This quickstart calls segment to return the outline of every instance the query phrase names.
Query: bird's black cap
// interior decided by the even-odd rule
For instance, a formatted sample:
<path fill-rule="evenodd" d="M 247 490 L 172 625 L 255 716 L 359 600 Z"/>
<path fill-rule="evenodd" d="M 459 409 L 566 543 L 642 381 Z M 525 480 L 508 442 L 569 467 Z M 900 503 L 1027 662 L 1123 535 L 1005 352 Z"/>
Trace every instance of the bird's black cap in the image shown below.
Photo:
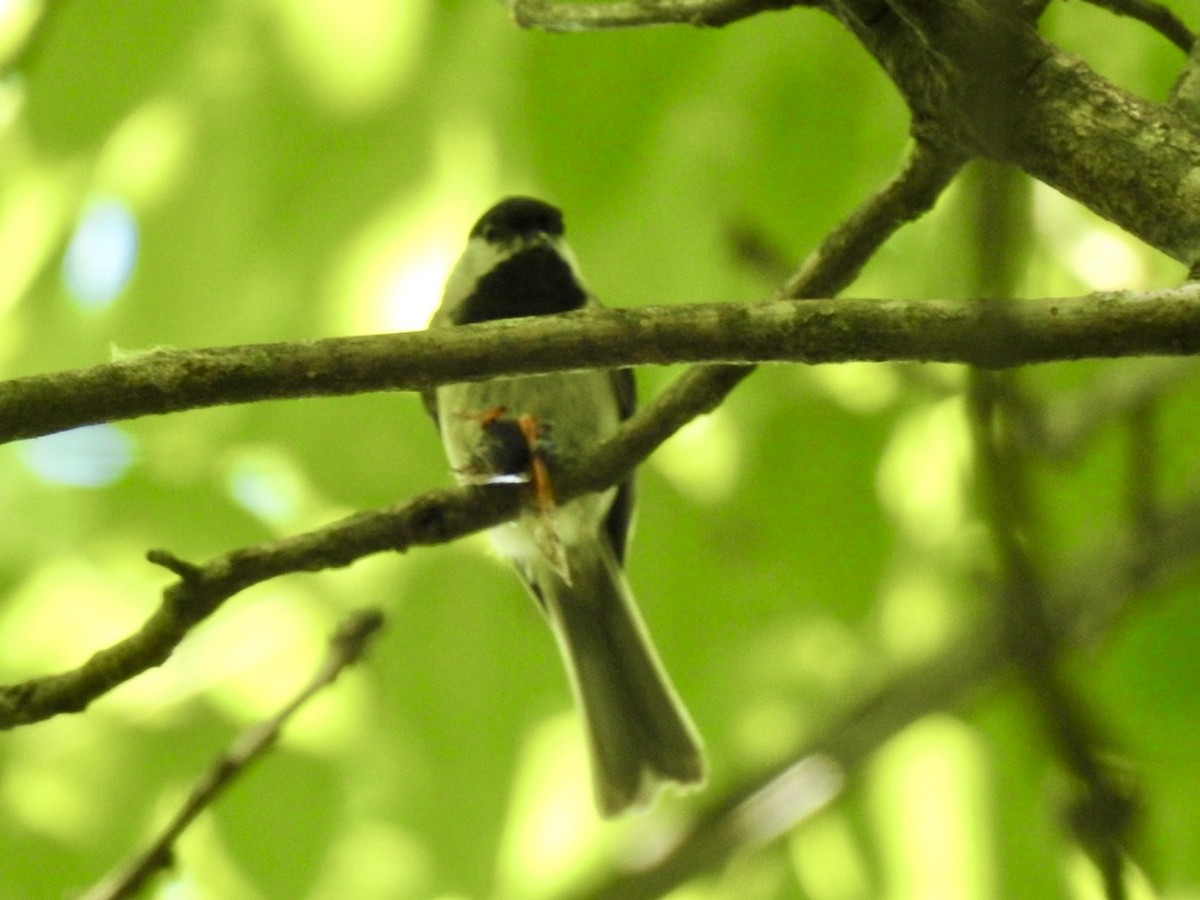
<path fill-rule="evenodd" d="M 480 237 L 492 243 L 506 243 L 514 238 L 531 236 L 540 233 L 560 238 L 564 232 L 562 211 L 552 205 L 531 197 L 515 196 L 502 199 L 481 216 L 470 233 L 471 238 Z"/>

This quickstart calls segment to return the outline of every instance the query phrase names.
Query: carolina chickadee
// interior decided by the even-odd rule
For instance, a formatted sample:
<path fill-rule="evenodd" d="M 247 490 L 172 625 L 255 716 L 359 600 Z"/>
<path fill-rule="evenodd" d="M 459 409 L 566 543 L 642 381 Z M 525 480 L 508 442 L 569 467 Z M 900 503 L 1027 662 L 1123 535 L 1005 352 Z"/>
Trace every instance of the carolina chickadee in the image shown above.
<path fill-rule="evenodd" d="M 518 519 L 490 531 L 496 549 L 512 563 L 551 624 L 584 719 L 599 810 L 604 817 L 650 803 L 663 784 L 699 785 L 705 778 L 705 759 L 698 734 L 659 661 L 621 570 L 634 507 L 633 478 L 603 493 L 587 494 L 556 507 L 550 482 L 555 458 L 570 459 L 612 435 L 634 409 L 635 395 L 632 370 L 570 372 L 445 385 L 425 394 L 425 401 L 438 426 L 449 461 L 461 483 L 530 481 L 530 500 Z M 599 304 L 584 286 L 573 254 L 565 242 L 562 213 L 555 207 L 530 197 L 510 197 L 494 205 L 474 225 L 464 252 L 448 277 L 441 303 L 430 324 L 439 327 L 569 311 Z"/>

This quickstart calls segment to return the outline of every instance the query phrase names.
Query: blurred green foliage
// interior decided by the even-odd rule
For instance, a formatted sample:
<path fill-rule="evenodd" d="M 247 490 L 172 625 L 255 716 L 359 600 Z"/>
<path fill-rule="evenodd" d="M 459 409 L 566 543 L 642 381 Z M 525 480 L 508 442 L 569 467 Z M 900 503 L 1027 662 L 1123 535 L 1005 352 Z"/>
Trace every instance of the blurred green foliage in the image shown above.
<path fill-rule="evenodd" d="M 709 745 L 713 776 L 706 795 L 669 800 L 650 818 L 598 823 L 564 676 L 538 612 L 479 539 L 260 586 L 237 597 L 170 659 L 88 710 L 4 735 L 0 749 L 0 897 L 56 899 L 86 887 L 155 831 L 199 771 L 241 728 L 274 710 L 308 675 L 338 614 L 367 602 L 385 605 L 391 622 L 364 662 L 306 710 L 276 750 L 186 834 L 159 895 L 218 898 L 547 896 L 587 872 L 648 853 L 719 792 L 771 762 L 870 686 L 961 639 L 983 611 L 974 573 L 987 562 L 970 487 L 972 463 L 957 368 L 860 365 L 760 370 L 715 414 L 688 428 L 645 466 L 630 576 L 661 650 Z M 94 364 L 121 353 L 420 327 L 474 217 L 503 193 L 534 192 L 564 207 L 573 244 L 597 294 L 615 306 L 763 298 L 775 287 L 733 254 L 733 230 L 750 227 L 794 262 L 893 172 L 907 147 L 904 105 L 869 58 L 829 17 L 804 10 L 760 16 L 720 31 L 665 29 L 567 37 L 518 32 L 498 4 L 461 0 L 268 0 L 239 4 L 31 0 L 0 5 L 0 40 L 15 68 L 0 86 L 0 368 L 3 378 Z M 440 449 L 416 397 L 377 395 L 209 410 L 116 424 L 129 449 L 85 486 L 58 483 L 41 464 L 67 451 L 37 442 L 0 447 L 0 678 L 10 681 L 69 668 L 138 625 L 169 578 L 141 558 L 159 545 L 193 561 L 448 483 Z M 968 706 L 918 723 L 881 749 L 838 804 L 774 848 L 741 858 L 680 897 L 1097 897 L 1093 879 L 1060 824 L 1061 772 L 1021 694 L 1006 680 L 975 694 Z M 1070 660 L 1070 671 L 1145 793 L 1145 876 L 1180 897 L 1200 895 L 1199 610 L 1186 586 L 1140 603 L 1112 640 Z M 1182 271 L 1054 193 L 1035 187 L 1015 281 L 1027 295 L 1172 285 Z M 978 284 L 974 194 L 956 185 L 929 218 L 899 233 L 852 290 L 875 297 L 965 296 Z M 1119 521 L 1126 474 L 1123 431 L 1110 426 L 1069 462 L 1038 468 L 1039 559 L 1057 560 Z M 1045 32 L 1133 91 L 1161 100 L 1182 57 L 1145 28 L 1081 4 L 1053 4 Z M 99 201 L 127 209 L 137 229 L 106 236 L 137 256 L 131 279 L 91 304 L 65 282 L 64 254 Z M 1187 383 L 1162 401 L 1164 495 L 1194 489 L 1197 384 Z M 1021 376 L 1035 396 L 1054 397 L 1135 363 L 1052 365 Z M 114 439 L 99 432 L 63 464 L 83 468 Z M 677 372 L 640 372 L 642 392 L 651 395 Z"/>

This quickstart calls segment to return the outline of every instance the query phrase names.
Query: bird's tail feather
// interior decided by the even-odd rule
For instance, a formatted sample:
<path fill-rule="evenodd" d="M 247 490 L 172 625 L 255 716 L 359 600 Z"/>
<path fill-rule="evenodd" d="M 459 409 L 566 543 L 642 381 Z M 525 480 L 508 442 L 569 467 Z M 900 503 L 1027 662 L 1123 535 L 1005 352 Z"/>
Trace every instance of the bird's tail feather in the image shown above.
<path fill-rule="evenodd" d="M 704 752 L 697 732 L 659 660 L 620 568 L 607 545 L 597 542 L 569 548 L 573 579 L 569 586 L 547 567 L 538 583 L 584 719 L 599 809 L 606 816 L 649 803 L 664 784 L 699 786 L 705 778 Z"/>

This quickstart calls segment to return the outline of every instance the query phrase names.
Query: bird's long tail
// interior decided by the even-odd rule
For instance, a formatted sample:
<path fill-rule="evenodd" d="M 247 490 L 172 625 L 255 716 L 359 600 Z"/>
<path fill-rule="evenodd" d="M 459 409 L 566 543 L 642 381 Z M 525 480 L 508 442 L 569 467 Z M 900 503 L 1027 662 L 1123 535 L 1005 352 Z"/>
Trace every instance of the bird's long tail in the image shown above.
<path fill-rule="evenodd" d="M 584 721 L 592 763 L 597 801 L 601 814 L 609 817 L 631 807 L 646 805 L 664 784 L 699 785 L 705 778 L 706 763 L 698 733 L 658 659 L 620 567 L 607 544 L 597 541 L 568 549 L 572 577 L 570 586 L 547 566 L 540 574 L 538 587 L 560 647 Z"/>

